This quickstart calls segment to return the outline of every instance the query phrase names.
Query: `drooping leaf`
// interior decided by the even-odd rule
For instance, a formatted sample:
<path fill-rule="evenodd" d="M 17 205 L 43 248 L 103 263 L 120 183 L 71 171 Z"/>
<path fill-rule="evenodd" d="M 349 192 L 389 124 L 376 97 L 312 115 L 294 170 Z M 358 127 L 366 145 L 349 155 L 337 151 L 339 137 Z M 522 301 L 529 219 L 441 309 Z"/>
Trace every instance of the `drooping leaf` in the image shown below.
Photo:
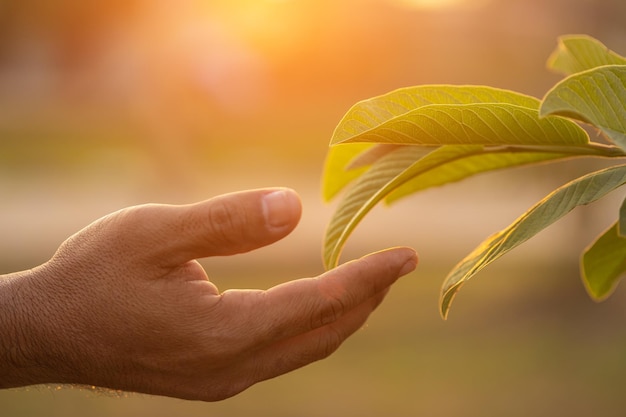
<path fill-rule="evenodd" d="M 342 138 L 350 137 L 356 134 L 364 132 L 382 123 L 422 106 L 436 104 L 504 103 L 516 105 L 531 109 L 538 109 L 540 104 L 539 99 L 511 91 L 488 87 L 476 86 L 426 85 L 399 89 L 381 96 L 362 101 L 353 106 L 346 114 L 335 129 L 331 143 L 340 142 Z M 322 192 L 324 200 L 328 201 L 347 185 L 366 171 L 362 166 L 363 159 L 359 160 L 359 155 L 363 155 L 367 165 L 367 158 L 372 155 L 367 155 L 372 144 L 355 144 L 340 146 L 332 146 L 327 155 L 322 181 Z"/>
<path fill-rule="evenodd" d="M 327 228 L 324 242 L 323 257 L 326 268 L 336 267 L 342 250 L 349 236 L 364 217 L 378 202 L 385 198 L 391 202 L 410 193 L 460 180 L 476 174 L 503 168 L 574 156 L 561 153 L 544 153 L 533 150 L 510 148 L 485 148 L 479 145 L 461 146 L 449 146 L 439 148 L 424 156 L 421 148 L 409 146 L 398 149 L 377 161 L 372 168 L 357 180 L 340 203 Z"/>
<path fill-rule="evenodd" d="M 557 48 L 550 56 L 548 60 L 548 68 L 561 73 L 565 75 L 569 75 L 606 65 L 626 65 L 626 58 L 625 58 L 610 50 L 603 44 L 599 41 L 587 35 L 567 35 L 559 38 Z"/>
<path fill-rule="evenodd" d="M 327 226 L 323 246 L 323 260 L 326 268 L 329 269 L 337 265 L 340 254 L 346 241 L 356 226 L 362 218 L 382 197 L 376 199 L 376 195 L 390 181 L 412 164 L 423 155 L 423 150 L 418 147 L 402 147 L 386 155 L 380 159 L 353 184 L 340 203 Z M 364 208 L 369 200 L 373 200 L 368 208 Z"/>
<path fill-rule="evenodd" d="M 552 115 L 559 115 L 568 117 L 592 124 L 600 129 L 617 145 L 626 150 L 626 65 L 613 65 L 600 67 L 579 73 L 566 78 L 556 85 L 546 94 L 540 109 L 541 116 Z"/>
<path fill-rule="evenodd" d="M 625 197 L 623 202 L 622 200 L 622 204 L 619 209 L 619 219 L 617 223 L 617 234 L 618 232 L 621 237 L 626 237 L 626 199 Z"/>
<path fill-rule="evenodd" d="M 367 170 L 368 166 L 364 165 L 354 169 L 349 169 L 349 164 L 360 154 L 372 148 L 376 144 L 366 143 L 355 143 L 331 147 L 327 153 L 322 181 L 322 194 L 324 201 L 329 201 L 348 184 Z"/>
<path fill-rule="evenodd" d="M 396 149 L 405 145 L 377 144 L 358 155 L 351 161 L 346 168 L 349 170 L 356 169 L 363 167 L 370 166 L 374 163 L 379 159 L 384 156 Z M 423 148 L 425 154 L 431 150 Z"/>
<path fill-rule="evenodd" d="M 588 204 L 602 197 L 611 191 L 626 183 L 626 165 L 619 165 L 586 175 L 561 187 L 550 194 L 538 203 L 505 229 L 492 235 L 461 261 L 450 273 L 446 278 L 441 291 L 440 306 L 442 317 L 446 318 L 453 298 L 462 285 L 489 264 L 527 240 L 578 206 Z"/>
<path fill-rule="evenodd" d="M 505 103 L 538 110 L 540 103 L 538 99 L 515 92 L 490 87 L 478 86 L 430 85 L 423 85 L 398 89 L 383 95 L 358 102 L 348 110 L 335 129 L 330 144 L 341 143 L 373 129 L 386 122 L 425 106 L 436 104 L 465 104 L 488 103 Z"/>
<path fill-rule="evenodd" d="M 589 140 L 586 134 L 578 125 L 566 119 L 558 118 L 548 118 L 540 119 L 536 109 L 505 103 L 475 103 L 473 104 L 436 104 L 423 106 L 384 122 L 368 130 L 335 143 L 372 142 L 381 143 L 434 146 L 447 145 L 558 145 L 585 146 Z"/>
<path fill-rule="evenodd" d="M 358 103 L 349 110 L 335 130 L 331 144 L 340 142 L 345 139 L 356 140 L 354 135 L 367 134 L 382 127 L 381 123 L 404 123 L 403 119 L 410 113 L 416 117 L 430 119 L 424 126 L 437 136 L 426 141 L 417 130 L 412 132 L 415 136 L 406 141 L 412 145 L 423 142 L 427 145 L 477 143 L 501 144 L 506 143 L 522 143 L 540 146 L 555 145 L 582 146 L 588 143 L 588 136 L 579 126 L 565 119 L 553 118 L 548 121 L 538 120 L 537 113 L 540 103 L 536 98 L 506 90 L 480 86 L 427 85 L 401 89 Z M 327 202 L 347 185 L 366 171 L 363 165 L 368 165 L 390 149 L 383 147 L 391 145 L 389 137 L 381 139 L 383 143 L 375 147 L 371 144 L 342 143 L 343 146 L 332 146 L 327 156 L 322 182 L 322 196 Z M 438 118 L 443 125 L 429 123 Z M 417 114 L 420 108 L 425 112 L 421 115 Z M 437 107 L 450 104 L 449 108 Z M 453 120 L 457 121 L 449 124 L 446 120 Z"/>
<path fill-rule="evenodd" d="M 618 235 L 618 224 L 616 223 L 602 234 L 590 247 L 586 249 L 581 259 L 581 269 L 583 281 L 588 292 L 592 298 L 599 301 L 604 299 L 610 295 L 614 290 L 620 279 L 626 272 L 626 237 Z"/>
<path fill-rule="evenodd" d="M 544 162 L 574 157 L 626 157 L 626 153 L 619 148 L 606 146 L 594 143 L 590 143 L 587 147 L 517 147 L 513 146 L 494 148 L 489 148 L 475 155 L 467 155 L 462 158 L 452 160 L 431 169 L 426 173 L 411 179 L 396 188 L 385 198 L 385 202 L 390 204 L 406 196 L 428 188 L 462 180 L 474 174 L 494 170 Z M 451 149 L 454 146 L 448 145 Z"/>
<path fill-rule="evenodd" d="M 571 155 L 557 153 L 525 152 L 521 149 L 517 152 L 512 149 L 508 152 L 504 149 L 488 149 L 474 154 L 467 154 L 456 160 L 450 159 L 445 163 L 433 167 L 427 173 L 414 177 L 395 189 L 385 198 L 385 202 L 391 204 L 404 197 L 429 188 L 459 181 L 476 174 L 499 169 L 531 164 L 570 157 Z"/>

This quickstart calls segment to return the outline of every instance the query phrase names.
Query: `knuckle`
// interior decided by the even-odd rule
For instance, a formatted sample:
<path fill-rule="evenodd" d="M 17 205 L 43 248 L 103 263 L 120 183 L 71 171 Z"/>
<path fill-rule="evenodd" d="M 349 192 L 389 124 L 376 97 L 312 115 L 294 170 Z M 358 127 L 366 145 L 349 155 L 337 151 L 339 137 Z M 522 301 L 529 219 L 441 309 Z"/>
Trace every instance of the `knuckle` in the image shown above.
<path fill-rule="evenodd" d="M 136 206 L 128 207 L 102 219 L 101 228 L 108 231 L 110 239 L 122 249 L 127 250 L 138 244 L 151 234 L 149 225 L 153 223 L 152 219 L 155 209 L 155 205 L 149 204 Z"/>
<path fill-rule="evenodd" d="M 103 230 L 107 230 L 111 233 L 113 233 L 120 239 L 126 238 L 131 239 L 148 234 L 148 226 L 153 223 L 153 218 L 157 209 L 157 205 L 153 204 L 142 205 L 127 207 L 104 217 L 98 222 L 98 226 Z"/>
<path fill-rule="evenodd" d="M 134 206 L 125 208 L 109 214 L 97 220 L 68 238 L 59 248 L 58 257 L 68 253 L 72 257 L 79 255 L 86 256 L 90 255 L 100 259 L 105 255 L 116 258 L 132 252 L 130 251 L 141 238 L 144 227 L 142 222 L 149 213 L 149 206 Z"/>
<path fill-rule="evenodd" d="M 209 229 L 215 237 L 221 241 L 228 243 L 232 243 L 240 241 L 243 236 L 242 218 L 243 214 L 235 207 L 222 201 L 217 201 L 209 207 L 207 213 L 207 220 Z"/>
<path fill-rule="evenodd" d="M 336 285 L 327 281 L 322 281 L 321 288 L 323 299 L 323 304 L 318 314 L 314 315 L 311 328 L 318 328 L 333 323 L 345 314 L 347 307 L 345 290 Z"/>

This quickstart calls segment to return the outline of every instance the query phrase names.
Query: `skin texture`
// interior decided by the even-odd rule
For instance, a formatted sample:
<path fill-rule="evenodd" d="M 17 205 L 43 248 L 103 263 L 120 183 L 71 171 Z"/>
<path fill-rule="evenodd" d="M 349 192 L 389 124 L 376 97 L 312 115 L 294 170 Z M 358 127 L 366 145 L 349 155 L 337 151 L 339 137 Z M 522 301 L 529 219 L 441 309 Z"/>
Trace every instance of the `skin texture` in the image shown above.
<path fill-rule="evenodd" d="M 49 261 L 34 269 L 0 277 L 0 388 L 46 383 L 80 384 L 194 400 L 215 401 L 235 395 L 253 384 L 288 372 L 331 355 L 347 337 L 360 328 L 397 279 L 415 268 L 418 258 L 411 248 L 394 248 L 347 263 L 318 277 L 294 280 L 266 290 L 230 290 L 220 293 L 195 258 L 230 255 L 249 251 L 275 242 L 291 232 L 300 218 L 301 206 L 298 196 L 289 189 L 265 189 L 228 194 L 195 204 L 182 206 L 146 205 L 127 208 L 98 220 L 65 241 Z"/>

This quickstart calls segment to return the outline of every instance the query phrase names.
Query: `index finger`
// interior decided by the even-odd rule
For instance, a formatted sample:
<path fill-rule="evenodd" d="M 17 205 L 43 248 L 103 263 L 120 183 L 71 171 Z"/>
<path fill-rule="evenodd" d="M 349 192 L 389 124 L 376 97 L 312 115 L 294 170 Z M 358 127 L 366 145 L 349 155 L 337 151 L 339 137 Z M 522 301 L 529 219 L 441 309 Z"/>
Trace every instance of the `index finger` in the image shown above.
<path fill-rule="evenodd" d="M 260 325 L 257 329 L 263 331 L 266 342 L 270 342 L 299 335 L 334 322 L 353 309 L 384 291 L 400 277 L 414 270 L 417 264 L 417 256 L 414 250 L 407 248 L 396 248 L 375 253 L 354 261 L 342 265 L 318 277 L 293 281 L 269 289 L 265 294 L 266 303 L 260 312 L 257 323 L 264 323 L 271 327 L 261 330 Z"/>

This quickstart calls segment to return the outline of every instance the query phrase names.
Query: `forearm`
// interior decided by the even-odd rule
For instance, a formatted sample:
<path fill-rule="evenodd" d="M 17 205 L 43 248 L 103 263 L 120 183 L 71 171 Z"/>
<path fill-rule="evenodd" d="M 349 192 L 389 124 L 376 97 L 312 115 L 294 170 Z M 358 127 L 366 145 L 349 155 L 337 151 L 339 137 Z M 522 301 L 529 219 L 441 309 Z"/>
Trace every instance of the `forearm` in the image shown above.
<path fill-rule="evenodd" d="M 41 294 L 37 294 L 36 275 L 34 271 L 30 270 L 12 274 L 0 276 L 0 388 L 8 388 L 50 382 L 54 379 L 49 363 L 46 359 L 50 354 L 48 346 L 52 341 L 50 335 L 51 331 L 45 329 L 46 315 L 45 308 L 41 302 Z"/>

